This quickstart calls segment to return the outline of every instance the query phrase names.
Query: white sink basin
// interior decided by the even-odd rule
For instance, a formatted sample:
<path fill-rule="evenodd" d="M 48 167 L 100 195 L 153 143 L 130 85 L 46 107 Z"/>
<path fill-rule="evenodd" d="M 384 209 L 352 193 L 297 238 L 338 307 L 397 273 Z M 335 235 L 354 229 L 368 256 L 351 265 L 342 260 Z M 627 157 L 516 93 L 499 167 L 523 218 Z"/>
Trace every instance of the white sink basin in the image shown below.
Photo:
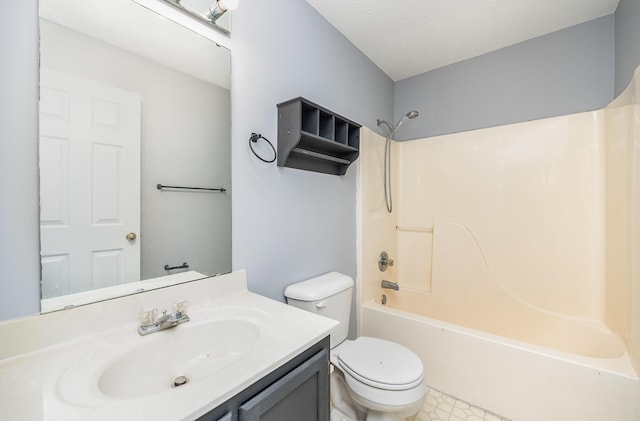
<path fill-rule="evenodd" d="M 118 358 L 106 367 L 97 380 L 99 391 L 108 396 L 116 398 L 137 398 L 149 396 L 169 391 L 175 387 L 187 388 L 194 382 L 211 375 L 221 368 L 239 359 L 253 349 L 259 336 L 259 328 L 252 322 L 240 319 L 212 321 L 193 325 L 187 323 L 165 331 L 155 333 L 149 336 L 150 340 Z M 183 383 L 185 377 L 188 382 L 180 386 L 175 386 L 173 381 L 180 376 L 184 377 L 177 383 Z"/>
<path fill-rule="evenodd" d="M 58 379 L 57 388 L 63 400 L 76 405 L 117 405 L 126 401 L 157 399 L 165 399 L 167 395 L 181 394 L 202 386 L 219 373 L 222 377 L 232 367 L 243 364 L 247 358 L 261 348 L 266 326 L 270 326 L 271 317 L 260 311 L 247 308 L 230 308 L 223 311 L 194 314 L 190 321 L 171 328 L 144 336 L 138 335 L 134 326 L 114 332 L 109 336 L 99 338 L 101 343 L 96 343 L 93 350 L 69 366 Z M 178 386 L 174 384 L 178 377 L 186 378 L 187 382 Z"/>

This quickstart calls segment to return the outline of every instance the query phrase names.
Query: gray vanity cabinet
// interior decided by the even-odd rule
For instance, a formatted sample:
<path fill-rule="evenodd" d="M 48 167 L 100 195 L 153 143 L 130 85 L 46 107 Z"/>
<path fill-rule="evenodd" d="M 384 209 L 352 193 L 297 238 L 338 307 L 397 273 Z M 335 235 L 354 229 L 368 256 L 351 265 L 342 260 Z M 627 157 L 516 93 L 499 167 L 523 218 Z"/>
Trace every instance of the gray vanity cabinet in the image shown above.
<path fill-rule="evenodd" d="M 322 350 L 263 391 L 239 407 L 239 421 L 277 421 L 290 419 L 305 420 L 320 420 L 328 419 L 328 409 L 323 406 L 320 397 L 324 389 L 328 390 L 327 362 L 328 354 L 326 350 Z"/>
<path fill-rule="evenodd" d="M 200 418 L 196 421 L 284 421 L 293 420 L 316 421 L 329 421 L 329 338 L 327 337 L 303 352 L 232 398 Z"/>

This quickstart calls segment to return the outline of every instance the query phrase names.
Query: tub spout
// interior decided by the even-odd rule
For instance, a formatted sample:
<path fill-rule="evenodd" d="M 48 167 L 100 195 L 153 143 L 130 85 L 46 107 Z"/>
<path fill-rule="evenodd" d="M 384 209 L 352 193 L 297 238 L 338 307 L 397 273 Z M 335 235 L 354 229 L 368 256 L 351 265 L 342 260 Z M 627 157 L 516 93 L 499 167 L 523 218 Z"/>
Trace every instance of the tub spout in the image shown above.
<path fill-rule="evenodd" d="M 400 290 L 399 289 L 398 283 L 385 280 L 382 280 L 381 283 L 381 287 L 387 289 L 391 289 L 396 291 Z"/>

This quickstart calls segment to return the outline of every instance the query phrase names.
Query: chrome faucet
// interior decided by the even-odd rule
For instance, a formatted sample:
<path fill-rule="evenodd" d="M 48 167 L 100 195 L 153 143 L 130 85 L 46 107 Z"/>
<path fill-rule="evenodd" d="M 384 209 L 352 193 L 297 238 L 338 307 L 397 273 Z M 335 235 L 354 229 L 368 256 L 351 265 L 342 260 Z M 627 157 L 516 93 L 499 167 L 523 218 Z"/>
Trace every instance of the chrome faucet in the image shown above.
<path fill-rule="evenodd" d="M 393 282 L 385 280 L 382 280 L 381 283 L 381 287 L 387 289 L 391 289 L 397 291 L 399 291 L 399 287 L 397 283 L 398 282 Z"/>
<path fill-rule="evenodd" d="M 184 301 L 173 304 L 174 312 L 167 314 L 167 310 L 164 310 L 162 316 L 157 317 L 157 309 L 154 309 L 146 311 L 140 311 L 139 316 L 140 325 L 138 328 L 138 333 L 143 336 L 156 332 L 174 327 L 182 323 L 188 322 L 191 318 L 186 314 L 188 302 Z"/>

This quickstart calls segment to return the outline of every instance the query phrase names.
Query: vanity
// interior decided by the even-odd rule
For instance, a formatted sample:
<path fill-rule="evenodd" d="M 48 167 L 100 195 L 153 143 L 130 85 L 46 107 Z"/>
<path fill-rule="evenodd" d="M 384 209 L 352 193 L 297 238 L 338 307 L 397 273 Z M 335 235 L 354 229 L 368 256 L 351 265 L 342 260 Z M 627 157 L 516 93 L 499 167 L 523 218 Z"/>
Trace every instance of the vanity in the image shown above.
<path fill-rule="evenodd" d="M 46 420 L 262 420 L 285 419 L 329 420 L 328 353 L 329 347 L 328 333 L 336 322 L 295 308 L 248 291 L 245 271 L 236 271 L 228 274 L 28 318 L 0 323 L 0 412 L 3 419 Z M 171 309 L 173 303 L 187 301 L 189 321 L 148 335 L 138 334 L 138 312 L 149 309 Z"/>

